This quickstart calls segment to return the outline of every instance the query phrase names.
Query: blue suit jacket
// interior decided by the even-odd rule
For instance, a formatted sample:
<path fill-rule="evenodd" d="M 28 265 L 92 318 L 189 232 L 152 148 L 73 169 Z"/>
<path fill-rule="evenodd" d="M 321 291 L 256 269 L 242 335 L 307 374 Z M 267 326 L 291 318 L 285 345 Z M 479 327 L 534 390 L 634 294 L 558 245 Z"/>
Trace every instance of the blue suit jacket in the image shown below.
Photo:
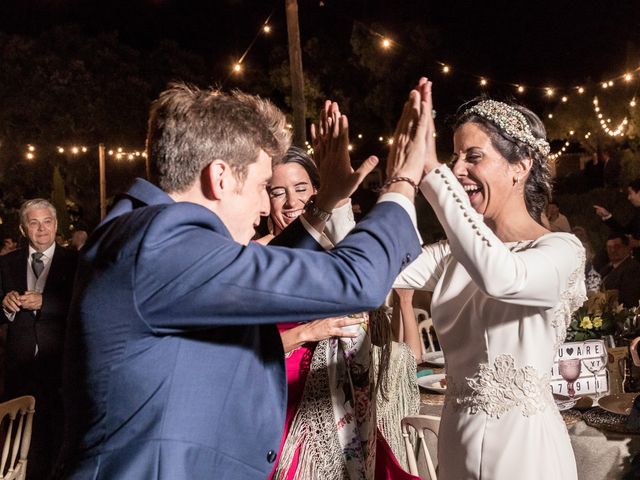
<path fill-rule="evenodd" d="M 308 251 L 254 244 L 243 246 L 233 241 L 221 220 L 204 207 L 189 203 L 174 203 L 164 192 L 139 179 L 90 238 L 81 255 L 69 320 L 69 330 L 65 359 L 65 408 L 69 412 L 64 455 L 65 475 L 75 479 L 264 479 L 272 469 L 282 433 L 286 399 L 286 382 L 281 341 L 273 323 L 304 320 L 371 309 L 381 304 L 399 270 L 420 253 L 419 241 L 407 213 L 395 203 L 383 202 L 332 252 Z M 298 237 L 302 245 L 318 246 L 298 224 L 282 238 Z"/>

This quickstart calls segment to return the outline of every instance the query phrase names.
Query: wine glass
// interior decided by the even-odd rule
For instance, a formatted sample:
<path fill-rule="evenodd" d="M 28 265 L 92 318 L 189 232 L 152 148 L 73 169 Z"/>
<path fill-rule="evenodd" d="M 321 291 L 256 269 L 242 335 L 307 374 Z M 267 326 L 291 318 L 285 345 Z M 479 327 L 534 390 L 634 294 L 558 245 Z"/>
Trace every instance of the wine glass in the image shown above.
<path fill-rule="evenodd" d="M 606 367 L 608 359 L 607 352 L 602 341 L 598 340 L 591 340 L 584 343 L 586 351 L 590 352 L 593 356 L 583 359 L 583 363 L 586 369 L 594 375 L 595 394 L 596 398 L 599 398 L 599 393 L 597 375 Z"/>
<path fill-rule="evenodd" d="M 581 370 L 581 365 L 582 363 L 580 359 L 572 359 L 568 360 L 561 360 L 558 362 L 559 368 L 559 372 L 563 379 L 567 381 L 568 393 L 569 398 L 573 399 L 575 395 L 574 383 L 578 378 L 580 374 Z"/>

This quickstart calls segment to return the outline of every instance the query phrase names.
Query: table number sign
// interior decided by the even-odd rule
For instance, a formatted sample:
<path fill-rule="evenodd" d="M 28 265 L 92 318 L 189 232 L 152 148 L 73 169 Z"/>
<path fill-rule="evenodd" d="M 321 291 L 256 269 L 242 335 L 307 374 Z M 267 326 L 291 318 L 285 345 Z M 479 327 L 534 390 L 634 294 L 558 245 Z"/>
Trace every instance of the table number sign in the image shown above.
<path fill-rule="evenodd" d="M 606 352 L 604 340 L 580 342 L 568 342 L 561 345 L 557 352 L 551 372 L 550 386 L 553 394 L 567 395 L 567 382 L 560 373 L 559 368 L 559 361 L 563 360 L 580 359 L 582 367 L 578 378 L 574 382 L 575 395 L 578 396 L 596 394 L 596 387 L 598 393 L 602 394 L 609 391 L 609 380 L 606 366 L 594 375 L 588 367 L 601 363 L 600 356 Z"/>

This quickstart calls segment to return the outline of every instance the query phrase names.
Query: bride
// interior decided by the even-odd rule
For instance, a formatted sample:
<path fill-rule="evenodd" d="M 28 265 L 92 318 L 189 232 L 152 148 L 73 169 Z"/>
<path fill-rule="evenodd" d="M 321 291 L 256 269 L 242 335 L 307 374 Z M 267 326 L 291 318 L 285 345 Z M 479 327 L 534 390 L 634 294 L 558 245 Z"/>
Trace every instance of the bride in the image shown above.
<path fill-rule="evenodd" d="M 419 147 L 398 136 L 394 155 L 425 154 L 428 158 L 420 189 L 436 212 L 449 240 L 425 247 L 421 256 L 401 274 L 394 286 L 433 291 L 432 314 L 437 335 L 446 357 L 447 389 L 439 436 L 439 477 L 444 480 L 479 479 L 550 479 L 568 480 L 577 478 L 575 460 L 566 427 L 555 405 L 549 387 L 549 375 L 558 345 L 563 342 L 571 313 L 584 301 L 584 249 L 574 234 L 549 232 L 540 223 L 540 214 L 551 192 L 547 159 L 549 149 L 543 124 L 537 116 L 524 107 L 486 99 L 462 106 L 454 126 L 454 153 L 450 165 L 441 164 L 436 157 L 432 111 L 431 83 L 423 78 L 405 108 L 414 109 L 415 135 L 424 139 Z"/>

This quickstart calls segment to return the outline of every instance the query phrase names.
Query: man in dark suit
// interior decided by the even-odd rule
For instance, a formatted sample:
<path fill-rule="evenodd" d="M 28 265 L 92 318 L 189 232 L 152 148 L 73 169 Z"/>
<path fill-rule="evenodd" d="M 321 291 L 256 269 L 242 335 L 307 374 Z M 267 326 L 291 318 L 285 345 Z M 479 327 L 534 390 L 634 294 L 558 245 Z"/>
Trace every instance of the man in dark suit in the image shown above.
<path fill-rule="evenodd" d="M 305 251 L 250 243 L 261 216 L 269 213 L 268 185 L 273 160 L 278 161 L 290 144 L 283 114 L 268 101 L 238 92 L 205 91 L 179 84 L 167 89 L 151 107 L 147 151 L 157 186 L 139 178 L 90 237 L 82 251 L 70 315 L 65 367 L 65 407 L 69 414 L 60 476 L 75 479 L 265 479 L 272 469 L 282 435 L 286 398 L 283 349 L 275 324 L 358 312 L 380 305 L 400 269 L 421 253 L 415 226 L 414 186 L 422 176 L 424 160 L 419 149 L 405 162 L 404 149 L 392 162 L 395 179 L 367 218 L 333 251 L 321 251 L 318 232 L 337 203 L 347 197 L 375 164 L 374 159 L 354 173 L 347 156 L 335 155 L 322 168 L 334 177 L 305 208 L 306 213 L 279 236 L 278 241 L 310 249 Z M 346 122 L 333 103 L 330 110 L 335 135 L 323 136 L 328 145 L 346 139 Z"/>
<path fill-rule="evenodd" d="M 630 240 L 624 233 L 614 232 L 609 235 L 606 244 L 606 248 L 609 260 L 609 263 L 599 272 L 602 278 L 603 289 L 608 290 L 618 290 L 618 302 L 627 308 L 637 307 L 640 299 L 640 264 L 631 254 Z"/>
<path fill-rule="evenodd" d="M 55 244 L 55 238 L 57 226 L 56 211 L 52 204 L 42 198 L 25 201 L 20 210 L 21 230 L 28 240 L 29 246 L 0 257 L 0 293 L 3 309 L 2 320 L 8 324 L 6 351 L 5 400 L 23 395 L 31 395 L 37 398 L 29 460 L 28 479 L 46 478 L 50 473 L 62 440 L 63 421 L 61 389 L 62 379 L 62 358 L 66 319 L 72 291 L 78 254 Z"/>

